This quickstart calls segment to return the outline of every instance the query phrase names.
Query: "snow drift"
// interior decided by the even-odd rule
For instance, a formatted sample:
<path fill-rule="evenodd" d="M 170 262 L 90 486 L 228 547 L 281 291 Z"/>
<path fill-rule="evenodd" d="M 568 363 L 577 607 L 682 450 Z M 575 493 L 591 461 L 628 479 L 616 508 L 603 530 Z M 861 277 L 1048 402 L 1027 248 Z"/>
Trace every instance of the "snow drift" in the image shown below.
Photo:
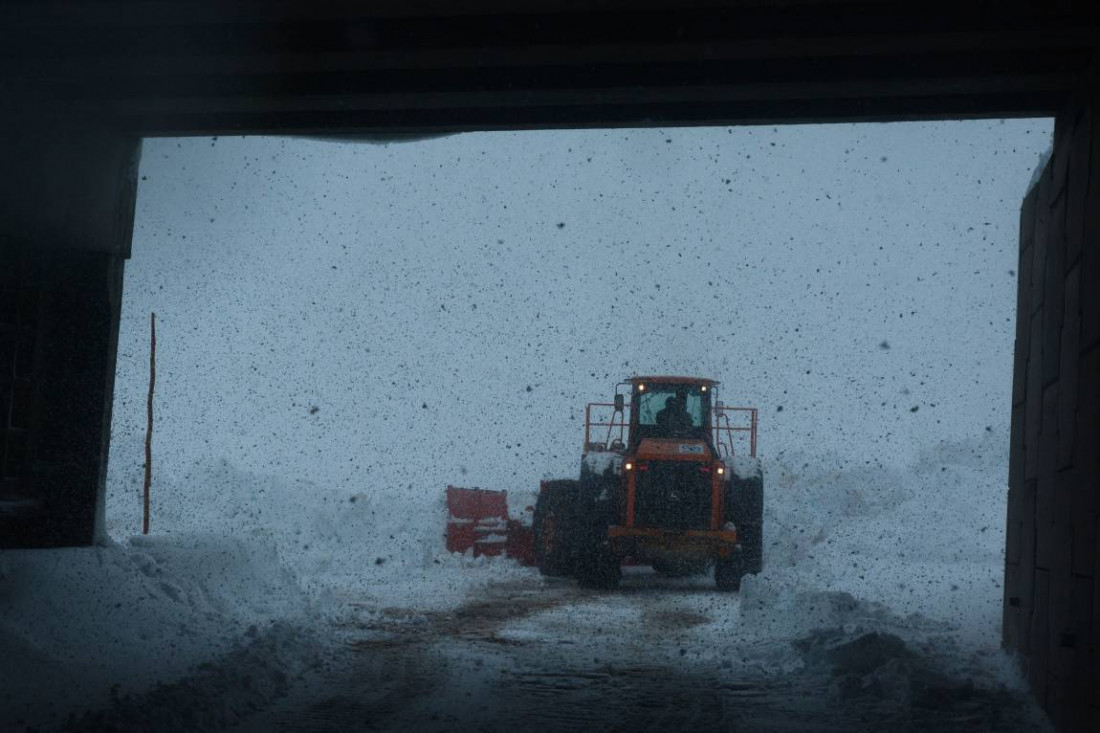
<path fill-rule="evenodd" d="M 225 536 L 182 534 L 170 537 L 136 538 L 128 545 L 46 551 L 8 551 L 0 555 L 0 641 L 5 652 L 0 656 L 0 677 L 4 682 L 1 730 L 16 728 L 19 722 L 38 723 L 75 709 L 94 705 L 185 676 L 201 664 L 228 653 L 244 639 L 264 632 L 278 619 L 302 619 L 308 607 L 295 577 L 276 559 L 273 548 L 257 542 L 245 542 Z"/>

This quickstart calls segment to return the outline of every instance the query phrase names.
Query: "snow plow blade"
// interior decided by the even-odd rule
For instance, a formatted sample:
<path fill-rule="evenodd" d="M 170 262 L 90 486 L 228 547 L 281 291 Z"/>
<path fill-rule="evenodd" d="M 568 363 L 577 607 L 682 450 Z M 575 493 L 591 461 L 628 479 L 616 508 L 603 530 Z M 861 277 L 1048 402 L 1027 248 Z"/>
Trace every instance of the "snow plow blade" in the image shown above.
<path fill-rule="evenodd" d="M 448 486 L 446 492 L 448 515 L 446 538 L 446 549 L 450 552 L 465 554 L 472 551 L 473 557 L 488 556 L 507 556 L 526 566 L 535 565 L 533 535 L 529 521 L 510 519 L 506 491 L 498 491 Z"/>

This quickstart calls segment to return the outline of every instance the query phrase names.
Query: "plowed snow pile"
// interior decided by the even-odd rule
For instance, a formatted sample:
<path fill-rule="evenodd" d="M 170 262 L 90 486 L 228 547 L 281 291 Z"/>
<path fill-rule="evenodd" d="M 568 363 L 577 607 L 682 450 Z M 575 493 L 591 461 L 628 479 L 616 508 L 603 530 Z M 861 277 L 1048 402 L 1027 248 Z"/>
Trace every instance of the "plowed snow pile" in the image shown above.
<path fill-rule="evenodd" d="M 865 466 L 828 470 L 789 454 L 768 476 L 767 543 L 770 561 L 766 573 L 749 581 L 743 602 L 745 613 L 776 614 L 776 623 L 791 627 L 814 627 L 802 615 L 815 612 L 803 602 L 788 608 L 789 594 L 805 588 L 845 592 L 864 600 L 887 604 L 896 615 L 918 615 L 959 630 L 963 640 L 974 645 L 994 645 L 999 639 L 1004 536 L 1004 498 L 1007 460 L 1003 435 L 990 432 L 980 439 L 926 450 L 908 467 Z"/>
<path fill-rule="evenodd" d="M 69 722 L 72 730 L 97 731 L 109 725 L 134 730 L 219 731 L 283 695 L 296 680 L 322 669 L 333 641 L 320 630 L 350 617 L 360 621 L 383 609 L 406 607 L 428 612 L 461 604 L 473 588 L 527 571 L 507 561 L 454 556 L 444 552 L 441 529 L 446 519 L 441 493 L 421 503 L 378 494 L 354 493 L 338 504 L 318 499 L 323 490 L 314 483 L 248 474 L 221 461 L 159 484 L 166 497 L 158 504 L 158 521 L 168 528 L 155 535 L 84 549 L 0 553 L 0 679 L 5 680 L 0 730 L 22 730 L 24 725 L 49 723 L 90 706 L 92 711 Z M 109 701 L 109 718 L 95 710 Z M 156 685 L 150 694 L 132 698 Z"/>
<path fill-rule="evenodd" d="M 186 534 L 132 539 L 129 544 L 53 551 L 11 551 L 0 554 L 0 638 L 4 651 L 0 656 L 3 704 L 0 730 L 21 730 L 24 724 L 49 722 L 64 714 L 148 688 L 152 684 L 173 682 L 240 648 L 260 645 L 268 654 L 248 654 L 251 698 L 262 702 L 269 699 L 309 662 L 307 651 L 320 643 L 275 621 L 304 619 L 308 608 L 294 574 L 280 564 L 271 545 L 223 536 Z M 242 682 L 213 676 L 192 689 L 193 696 L 217 699 L 228 690 L 241 692 Z"/>

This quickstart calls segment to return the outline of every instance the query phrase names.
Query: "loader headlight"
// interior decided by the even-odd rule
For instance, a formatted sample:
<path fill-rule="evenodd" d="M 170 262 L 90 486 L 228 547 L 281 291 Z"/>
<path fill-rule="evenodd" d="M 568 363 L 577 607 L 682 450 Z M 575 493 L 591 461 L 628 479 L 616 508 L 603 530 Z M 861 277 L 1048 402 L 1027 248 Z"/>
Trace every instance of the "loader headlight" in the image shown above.
<path fill-rule="evenodd" d="M 706 392 L 708 391 L 708 387 L 706 385 L 702 385 L 704 386 L 701 386 L 701 392 Z"/>
<path fill-rule="evenodd" d="M 633 469 L 633 463 L 629 462 L 625 462 L 627 463 L 624 463 L 624 469 L 628 471 Z"/>
<path fill-rule="evenodd" d="M 718 475 L 724 475 L 725 471 L 725 467 L 719 466 L 716 470 Z"/>

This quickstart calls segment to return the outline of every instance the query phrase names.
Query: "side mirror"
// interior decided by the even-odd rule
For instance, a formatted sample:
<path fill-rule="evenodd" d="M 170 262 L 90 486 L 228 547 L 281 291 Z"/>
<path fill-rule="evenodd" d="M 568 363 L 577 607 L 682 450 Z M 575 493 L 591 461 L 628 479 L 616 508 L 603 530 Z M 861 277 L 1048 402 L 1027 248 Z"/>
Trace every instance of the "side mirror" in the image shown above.
<path fill-rule="evenodd" d="M 624 395 L 620 393 L 616 393 L 614 397 L 614 408 L 616 412 L 623 412 L 625 408 L 625 400 Z"/>

